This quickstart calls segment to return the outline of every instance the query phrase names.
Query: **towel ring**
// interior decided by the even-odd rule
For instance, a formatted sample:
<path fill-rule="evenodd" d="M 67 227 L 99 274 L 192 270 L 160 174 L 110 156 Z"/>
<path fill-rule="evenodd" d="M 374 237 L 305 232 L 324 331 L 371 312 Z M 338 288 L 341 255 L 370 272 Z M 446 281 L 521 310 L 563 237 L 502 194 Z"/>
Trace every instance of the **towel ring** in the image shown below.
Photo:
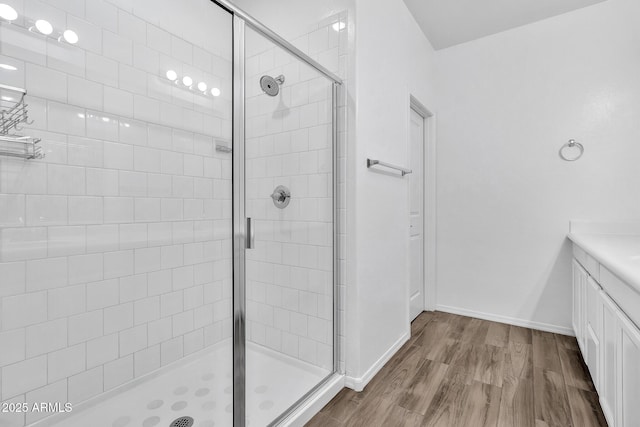
<path fill-rule="evenodd" d="M 559 151 L 559 154 L 562 159 L 566 161 L 575 161 L 582 157 L 584 150 L 584 146 L 580 143 L 574 140 L 575 139 L 571 139 L 561 147 Z M 572 148 L 576 146 L 579 150 L 578 154 L 572 157 L 568 157 L 565 153 L 565 149 Z"/>

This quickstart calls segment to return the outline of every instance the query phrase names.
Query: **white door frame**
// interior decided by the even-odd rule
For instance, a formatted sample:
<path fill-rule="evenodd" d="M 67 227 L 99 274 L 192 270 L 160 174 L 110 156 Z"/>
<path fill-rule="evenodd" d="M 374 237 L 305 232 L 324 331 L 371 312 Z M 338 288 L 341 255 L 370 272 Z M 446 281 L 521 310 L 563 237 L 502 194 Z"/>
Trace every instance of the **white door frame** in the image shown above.
<path fill-rule="evenodd" d="M 416 98 L 410 94 L 407 124 L 409 130 L 411 113 L 412 109 L 424 118 L 424 128 L 423 173 L 424 180 L 423 185 L 424 190 L 423 205 L 423 223 L 424 281 L 423 297 L 424 297 L 423 311 L 435 311 L 437 303 L 436 245 L 436 163 L 436 116 Z"/>

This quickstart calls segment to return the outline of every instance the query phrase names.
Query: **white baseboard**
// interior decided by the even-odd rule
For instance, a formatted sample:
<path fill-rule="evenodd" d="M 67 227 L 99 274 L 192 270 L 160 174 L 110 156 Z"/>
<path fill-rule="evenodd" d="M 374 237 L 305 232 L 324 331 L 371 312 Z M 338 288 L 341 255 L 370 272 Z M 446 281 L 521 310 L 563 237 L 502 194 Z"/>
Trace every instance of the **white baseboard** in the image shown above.
<path fill-rule="evenodd" d="M 345 380 L 344 375 L 339 374 L 335 374 L 325 385 L 298 408 L 280 424 L 283 427 L 302 427 L 307 423 L 345 387 Z"/>
<path fill-rule="evenodd" d="M 439 311 L 487 320 L 523 327 L 570 336 L 576 336 L 572 328 L 521 319 L 475 311 L 462 308 L 448 306 L 438 304 L 435 309 Z"/>
<path fill-rule="evenodd" d="M 363 390 L 364 388 L 391 358 L 410 338 L 410 333 L 405 333 L 367 370 L 363 376 L 358 378 L 349 376 L 345 376 L 345 386 L 359 392 Z"/>

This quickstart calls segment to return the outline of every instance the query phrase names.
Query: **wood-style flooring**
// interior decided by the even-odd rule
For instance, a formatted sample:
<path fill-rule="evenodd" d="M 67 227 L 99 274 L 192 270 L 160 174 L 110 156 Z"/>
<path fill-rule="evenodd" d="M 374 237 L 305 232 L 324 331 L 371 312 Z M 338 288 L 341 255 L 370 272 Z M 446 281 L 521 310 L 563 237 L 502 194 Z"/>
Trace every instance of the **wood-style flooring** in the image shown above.
<path fill-rule="evenodd" d="M 412 324 L 412 337 L 369 383 L 363 392 L 359 393 L 345 388 L 308 423 L 309 427 L 379 426 L 390 427 L 436 426 L 443 427 L 592 427 L 607 425 L 601 410 L 597 395 L 578 349 L 576 340 L 570 337 L 440 312 L 424 312 Z"/>

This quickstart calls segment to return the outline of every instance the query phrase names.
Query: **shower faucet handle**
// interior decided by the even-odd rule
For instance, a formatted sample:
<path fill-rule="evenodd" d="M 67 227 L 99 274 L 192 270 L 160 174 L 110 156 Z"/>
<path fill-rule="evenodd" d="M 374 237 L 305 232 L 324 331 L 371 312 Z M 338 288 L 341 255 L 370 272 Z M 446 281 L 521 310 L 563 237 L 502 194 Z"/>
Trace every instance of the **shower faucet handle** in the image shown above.
<path fill-rule="evenodd" d="M 287 195 L 282 191 L 278 191 L 271 194 L 270 196 L 273 200 L 278 202 L 282 202 L 286 199 Z"/>
<path fill-rule="evenodd" d="M 280 209 L 284 209 L 289 203 L 291 197 L 291 193 L 288 188 L 284 187 L 285 186 L 279 185 L 270 196 L 272 199 L 275 206 Z"/>

